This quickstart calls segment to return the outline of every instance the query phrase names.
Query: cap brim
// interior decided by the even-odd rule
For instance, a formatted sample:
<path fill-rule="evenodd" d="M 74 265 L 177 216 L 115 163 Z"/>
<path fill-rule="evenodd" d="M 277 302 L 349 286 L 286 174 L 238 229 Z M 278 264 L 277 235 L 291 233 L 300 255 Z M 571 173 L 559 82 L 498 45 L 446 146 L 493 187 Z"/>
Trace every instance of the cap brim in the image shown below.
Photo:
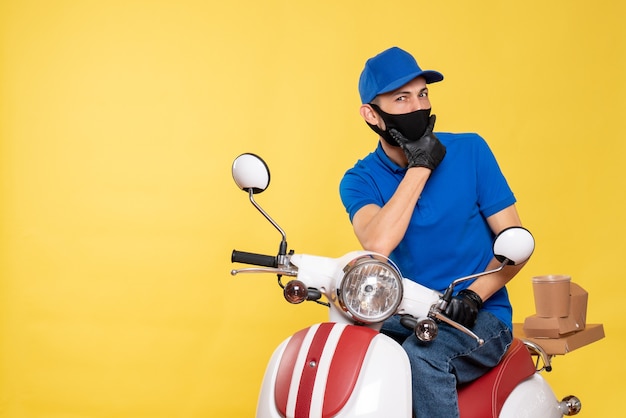
<path fill-rule="evenodd" d="M 443 80 L 444 76 L 440 73 L 436 71 L 430 70 L 426 70 L 422 71 L 413 73 L 394 81 L 383 88 L 381 90 L 378 94 L 382 94 L 391 92 L 399 88 L 418 77 L 424 77 L 427 84 L 438 82 Z"/>

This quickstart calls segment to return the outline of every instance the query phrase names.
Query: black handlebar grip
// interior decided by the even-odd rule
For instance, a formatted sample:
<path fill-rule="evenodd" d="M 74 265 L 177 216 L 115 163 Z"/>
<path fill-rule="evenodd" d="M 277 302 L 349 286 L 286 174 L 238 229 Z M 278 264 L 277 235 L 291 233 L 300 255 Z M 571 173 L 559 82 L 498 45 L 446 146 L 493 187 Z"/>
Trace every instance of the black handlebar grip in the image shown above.
<path fill-rule="evenodd" d="M 231 262 L 235 262 L 267 267 L 277 267 L 277 261 L 276 257 L 261 254 L 251 253 L 241 251 L 233 250 L 231 257 Z"/>

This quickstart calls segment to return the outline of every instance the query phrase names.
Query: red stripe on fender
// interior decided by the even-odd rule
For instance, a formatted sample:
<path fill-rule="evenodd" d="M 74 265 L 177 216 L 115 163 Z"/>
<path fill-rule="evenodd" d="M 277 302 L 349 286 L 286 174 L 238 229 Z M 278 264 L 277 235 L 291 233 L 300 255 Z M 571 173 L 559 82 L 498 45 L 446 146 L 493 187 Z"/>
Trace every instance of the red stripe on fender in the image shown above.
<path fill-rule="evenodd" d="M 313 391 L 318 368 L 317 366 L 324 350 L 328 337 L 332 329 L 336 325 L 333 323 L 321 323 L 313 339 L 307 355 L 305 363 L 302 371 L 300 385 L 297 398 L 295 410 L 295 418 L 308 418 L 310 413 L 311 401 Z"/>
<path fill-rule="evenodd" d="M 353 391 L 360 373 L 363 362 L 372 340 L 378 333 L 378 332 L 366 327 L 352 325 L 345 328 L 340 338 L 333 357 L 330 368 L 326 388 L 322 414 L 322 418 L 331 417 L 338 413 L 345 405 Z"/>
<path fill-rule="evenodd" d="M 304 339 L 309 329 L 309 327 L 298 332 L 292 336 L 285 349 L 281 358 L 277 373 L 276 384 L 274 393 L 276 406 L 281 415 L 285 418 L 287 410 L 287 404 L 292 377 L 296 361 Z"/>

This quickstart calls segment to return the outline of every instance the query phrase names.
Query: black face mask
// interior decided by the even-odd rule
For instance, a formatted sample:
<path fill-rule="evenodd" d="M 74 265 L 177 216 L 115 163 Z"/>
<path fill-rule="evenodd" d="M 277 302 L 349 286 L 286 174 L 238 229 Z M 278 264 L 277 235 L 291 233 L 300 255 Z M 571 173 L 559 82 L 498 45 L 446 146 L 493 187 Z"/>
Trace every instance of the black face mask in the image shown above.
<path fill-rule="evenodd" d="M 389 129 L 394 128 L 400 132 L 405 137 L 412 142 L 419 140 L 423 135 L 428 125 L 431 109 L 427 109 L 419 110 L 404 114 L 389 114 L 381 110 L 379 106 L 370 103 L 385 123 L 386 128 L 385 132 L 377 126 L 368 123 L 371 129 L 381 136 L 389 144 L 393 146 L 399 146 L 389 133 Z"/>

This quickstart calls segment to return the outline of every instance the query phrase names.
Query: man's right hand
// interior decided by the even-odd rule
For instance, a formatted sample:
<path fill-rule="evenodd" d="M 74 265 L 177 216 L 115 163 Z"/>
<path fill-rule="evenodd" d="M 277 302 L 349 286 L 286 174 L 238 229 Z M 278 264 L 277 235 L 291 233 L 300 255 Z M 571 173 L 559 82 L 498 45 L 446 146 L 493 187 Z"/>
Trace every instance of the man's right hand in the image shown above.
<path fill-rule="evenodd" d="M 398 131 L 394 127 L 389 130 L 390 135 L 395 139 L 406 155 L 408 162 L 407 168 L 416 167 L 425 167 L 434 170 L 440 163 L 443 159 L 446 153 L 446 148 L 438 139 L 433 132 L 436 116 L 431 114 L 428 126 L 424 134 L 418 141 L 411 142 Z"/>

